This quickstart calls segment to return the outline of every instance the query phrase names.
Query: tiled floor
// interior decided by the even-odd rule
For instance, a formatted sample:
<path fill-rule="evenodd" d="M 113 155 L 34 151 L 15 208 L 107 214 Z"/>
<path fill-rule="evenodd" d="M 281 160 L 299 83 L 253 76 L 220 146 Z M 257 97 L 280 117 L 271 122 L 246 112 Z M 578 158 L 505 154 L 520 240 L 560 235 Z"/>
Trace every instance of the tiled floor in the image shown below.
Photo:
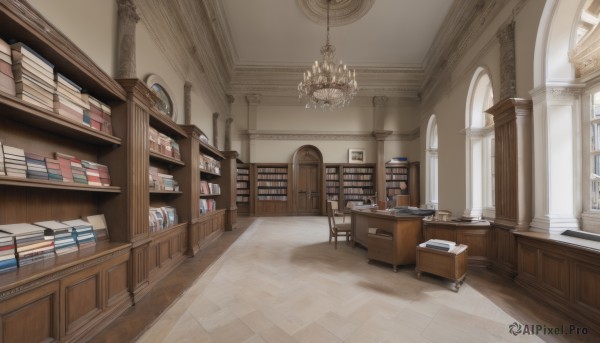
<path fill-rule="evenodd" d="M 531 342 L 542 341 L 539 337 L 531 335 L 512 336 L 509 332 L 509 325 L 516 321 L 554 319 L 543 314 L 541 319 L 529 314 L 519 317 L 518 303 L 515 317 L 510 315 L 476 288 L 484 288 L 496 295 L 496 302 L 511 310 L 514 297 L 502 295 L 502 281 L 496 282 L 474 276 L 476 287 L 471 286 L 469 276 L 458 293 L 453 291 L 451 282 L 425 275 L 420 280 L 416 279 L 413 266 L 401 268 L 398 273 L 393 273 L 390 266 L 368 263 L 365 250 L 341 244 L 336 251 L 328 242 L 326 217 L 283 217 L 279 218 L 259 218 L 246 230 L 222 257 L 218 259 L 148 331 L 140 337 L 139 342 L 442 342 Z M 546 341 L 569 341 L 559 337 L 540 336 Z M 538 324 L 556 325 L 561 323 L 528 322 Z"/>

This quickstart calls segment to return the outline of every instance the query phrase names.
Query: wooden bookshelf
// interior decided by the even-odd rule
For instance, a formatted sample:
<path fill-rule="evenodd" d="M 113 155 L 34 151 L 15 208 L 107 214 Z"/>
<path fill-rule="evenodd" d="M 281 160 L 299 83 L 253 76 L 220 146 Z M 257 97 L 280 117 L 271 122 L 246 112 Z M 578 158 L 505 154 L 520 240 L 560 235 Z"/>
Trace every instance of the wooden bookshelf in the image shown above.
<path fill-rule="evenodd" d="M 368 198 L 375 195 L 375 166 L 372 164 L 351 164 L 342 166 L 342 181 L 341 183 L 344 207 L 346 207 L 349 201 L 359 201 L 366 202 Z"/>
<path fill-rule="evenodd" d="M 288 164 L 254 164 L 254 182 L 255 214 L 259 216 L 264 215 L 277 216 L 289 214 L 290 194 L 290 169 Z"/>
<path fill-rule="evenodd" d="M 248 164 L 238 164 L 237 167 L 236 190 L 236 201 L 238 212 L 238 214 L 248 215 L 252 213 L 251 208 L 252 191 L 251 182 L 251 166 Z"/>
<path fill-rule="evenodd" d="M 409 193 L 409 166 L 408 162 L 402 161 L 403 162 L 390 163 L 386 163 L 385 170 L 386 196 L 390 198 L 396 198 L 396 205 L 403 206 L 407 206 L 410 204 Z"/>
<path fill-rule="evenodd" d="M 3 342 L 76 341 L 86 341 L 132 305 L 131 284 L 132 261 L 130 233 L 132 229 L 129 221 L 127 207 L 112 210 L 118 202 L 132 194 L 125 179 L 121 177 L 119 171 L 129 160 L 116 157 L 126 152 L 127 129 L 113 121 L 113 134 L 98 131 L 7 94 L 0 93 L 0 140 L 4 145 L 16 147 L 41 156 L 53 158 L 56 151 L 108 166 L 111 179 L 111 186 L 103 187 L 43 180 L 21 179 L 5 176 L 0 177 L 0 224 L 27 223 L 50 220 L 63 221 L 101 213 L 105 215 L 109 230 L 110 242 L 98 242 L 95 246 L 37 262 L 0 274 L 0 320 Z M 98 67 L 76 46 L 61 34 L 26 2 L 5 1 L 0 3 L 0 38 L 22 42 L 54 64 L 54 69 L 88 90 L 90 94 L 113 109 L 126 105 L 126 93 L 122 87 Z M 31 320 L 35 320 L 35 331 L 31 325 Z M 113 120 L 120 115 L 113 112 Z"/>
<path fill-rule="evenodd" d="M 341 187 L 341 183 L 340 179 L 341 175 L 341 166 L 337 165 L 325 164 L 325 192 L 327 200 L 336 201 L 340 201 L 341 197 L 340 193 Z"/>
<path fill-rule="evenodd" d="M 175 199 L 175 205 L 182 209 L 180 217 L 189 222 L 186 242 L 188 255 L 195 255 L 202 247 L 218 238 L 225 230 L 225 219 L 227 212 L 224 204 L 225 200 L 219 202 L 228 188 L 226 174 L 223 162 L 226 158 L 220 151 L 198 139 L 203 134 L 200 129 L 192 125 L 180 125 L 181 129 L 186 132 L 187 138 L 180 143 L 181 158 L 191 167 L 187 168 L 174 170 L 173 174 L 178 180 L 182 189 L 186 190 L 182 196 Z M 219 194 L 201 194 L 201 181 L 218 184 L 221 189 Z M 200 208 L 203 200 L 207 201 L 214 201 L 215 207 L 210 211 L 203 212 Z M 218 163 L 210 168 L 204 162 L 204 156 L 210 156 Z"/>

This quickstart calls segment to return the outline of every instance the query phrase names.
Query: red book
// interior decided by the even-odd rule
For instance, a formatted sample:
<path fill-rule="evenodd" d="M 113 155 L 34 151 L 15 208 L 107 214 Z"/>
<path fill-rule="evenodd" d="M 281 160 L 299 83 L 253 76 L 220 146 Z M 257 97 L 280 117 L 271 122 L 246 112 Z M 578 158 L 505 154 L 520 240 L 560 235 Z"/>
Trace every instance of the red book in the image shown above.
<path fill-rule="evenodd" d="M 59 163 L 62 176 L 63 176 L 63 181 L 66 182 L 73 182 L 73 177 L 71 167 L 71 159 L 75 158 L 72 156 L 56 152 L 55 156 Z"/>

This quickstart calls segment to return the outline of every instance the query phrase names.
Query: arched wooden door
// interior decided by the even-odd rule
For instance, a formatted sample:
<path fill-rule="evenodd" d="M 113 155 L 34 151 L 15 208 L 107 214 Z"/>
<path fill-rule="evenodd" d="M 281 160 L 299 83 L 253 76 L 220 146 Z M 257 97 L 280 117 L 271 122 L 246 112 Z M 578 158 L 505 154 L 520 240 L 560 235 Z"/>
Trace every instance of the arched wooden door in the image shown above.
<path fill-rule="evenodd" d="M 293 156 L 293 178 L 294 206 L 296 215 L 320 215 L 322 206 L 323 196 L 323 187 L 322 183 L 323 177 L 323 159 L 320 150 L 314 146 L 310 145 L 305 145 L 296 150 Z"/>

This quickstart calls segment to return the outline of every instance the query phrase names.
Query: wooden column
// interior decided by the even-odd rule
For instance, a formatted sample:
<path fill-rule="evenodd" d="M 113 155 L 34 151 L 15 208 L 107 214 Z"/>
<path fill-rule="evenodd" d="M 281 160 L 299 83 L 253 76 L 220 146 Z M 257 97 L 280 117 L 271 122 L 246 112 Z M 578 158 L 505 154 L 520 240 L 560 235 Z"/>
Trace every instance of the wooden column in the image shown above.
<path fill-rule="evenodd" d="M 191 96 L 192 84 L 189 82 L 185 82 L 184 87 L 184 124 L 189 125 L 191 124 Z"/>
<path fill-rule="evenodd" d="M 531 189 L 532 171 L 532 144 L 531 140 L 532 132 L 531 118 L 532 104 L 531 100 L 513 98 L 509 98 L 498 103 L 486 111 L 494 116 L 495 130 L 495 193 L 496 217 L 493 225 L 494 231 L 494 268 L 503 274 L 512 277 L 516 274 L 516 246 L 513 231 L 528 229 L 532 216 L 532 193 Z"/>
<path fill-rule="evenodd" d="M 230 231 L 236 228 L 237 222 L 236 186 L 237 182 L 237 159 L 239 155 L 237 151 L 221 151 L 225 157 L 225 160 L 221 161 L 221 183 L 220 181 L 221 195 L 217 199 L 218 207 L 226 209 L 225 216 L 225 230 Z"/>
<path fill-rule="evenodd" d="M 135 27 L 140 18 L 136 12 L 136 8 L 133 0 L 117 0 L 118 4 L 117 42 L 117 66 L 116 77 L 120 79 L 132 79 L 137 77 L 136 72 L 136 54 Z"/>
<path fill-rule="evenodd" d="M 376 140 L 377 144 L 377 151 L 376 174 L 376 182 L 377 202 L 386 201 L 386 181 L 385 160 L 385 156 L 384 152 L 385 148 L 385 140 L 393 131 L 382 131 L 374 131 L 373 134 Z"/>

